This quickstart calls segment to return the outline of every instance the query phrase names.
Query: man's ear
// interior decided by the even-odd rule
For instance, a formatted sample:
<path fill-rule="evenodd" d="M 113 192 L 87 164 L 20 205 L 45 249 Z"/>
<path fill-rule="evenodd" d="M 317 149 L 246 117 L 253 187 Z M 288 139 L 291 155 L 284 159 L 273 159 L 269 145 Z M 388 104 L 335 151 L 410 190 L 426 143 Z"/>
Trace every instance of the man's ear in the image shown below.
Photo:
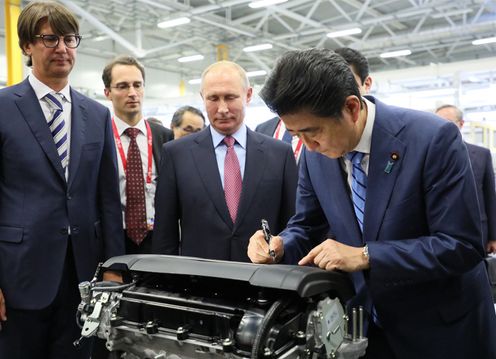
<path fill-rule="evenodd" d="M 110 91 L 110 89 L 106 88 L 104 90 L 104 94 L 107 99 L 110 100 L 111 100 Z"/>
<path fill-rule="evenodd" d="M 367 76 L 367 77 L 364 82 L 365 94 L 371 93 L 370 92 L 372 85 L 372 81 L 373 83 L 371 76 Z"/>
<path fill-rule="evenodd" d="M 344 110 L 348 112 L 352 117 L 353 122 L 357 122 L 358 121 L 361 108 L 361 101 L 358 97 L 354 95 L 350 95 L 345 99 Z"/>

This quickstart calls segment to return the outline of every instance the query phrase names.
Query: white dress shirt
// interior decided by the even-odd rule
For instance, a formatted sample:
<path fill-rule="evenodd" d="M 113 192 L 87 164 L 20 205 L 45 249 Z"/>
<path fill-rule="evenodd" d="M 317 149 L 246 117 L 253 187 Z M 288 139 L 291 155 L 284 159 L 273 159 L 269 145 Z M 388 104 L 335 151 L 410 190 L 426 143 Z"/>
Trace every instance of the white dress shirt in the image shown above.
<path fill-rule="evenodd" d="M 124 133 L 127 128 L 133 127 L 139 129 L 140 131 L 136 139 L 140 151 L 142 163 L 145 186 L 146 215 L 148 228 L 149 230 L 153 229 L 155 211 L 154 206 L 154 201 L 156 189 L 157 175 L 155 160 L 153 158 L 153 147 L 151 150 L 149 155 L 148 152 L 147 131 L 145 119 L 141 119 L 136 126 L 131 126 L 114 115 L 113 120 L 116 126 L 118 134 L 119 134 L 126 159 L 130 142 L 130 138 Z M 118 160 L 119 184 L 121 203 L 124 225 L 125 229 L 126 188 L 126 177 L 121 156 L 116 143 L 116 148 Z M 146 183 L 146 179 L 148 170 L 148 155 L 152 156 L 152 172 L 151 183 Z"/>

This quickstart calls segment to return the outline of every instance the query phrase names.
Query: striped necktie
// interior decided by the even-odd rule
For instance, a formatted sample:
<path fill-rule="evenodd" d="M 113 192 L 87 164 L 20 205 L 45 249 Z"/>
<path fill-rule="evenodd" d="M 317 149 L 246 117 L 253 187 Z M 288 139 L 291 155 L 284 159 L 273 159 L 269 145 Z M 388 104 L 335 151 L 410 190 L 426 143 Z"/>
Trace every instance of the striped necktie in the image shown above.
<path fill-rule="evenodd" d="M 361 165 L 362 160 L 365 154 L 361 152 L 355 151 L 346 154 L 347 159 L 352 163 L 352 200 L 355 213 L 361 231 L 363 234 L 363 230 L 364 216 L 366 195 L 367 181 L 367 176 L 363 169 Z"/>
<path fill-rule="evenodd" d="M 56 93 L 49 93 L 44 98 L 48 104 L 51 110 L 51 115 L 48 120 L 48 124 L 55 143 L 64 172 L 68 163 L 68 139 L 67 126 L 64 118 L 62 102 L 63 102 L 63 95 Z"/>

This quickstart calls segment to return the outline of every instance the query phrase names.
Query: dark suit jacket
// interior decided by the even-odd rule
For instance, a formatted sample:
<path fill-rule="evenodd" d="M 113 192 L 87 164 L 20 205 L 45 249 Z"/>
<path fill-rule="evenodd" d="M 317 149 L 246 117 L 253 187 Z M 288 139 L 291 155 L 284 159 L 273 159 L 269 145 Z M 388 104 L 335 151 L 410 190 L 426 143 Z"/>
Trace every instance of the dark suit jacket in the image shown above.
<path fill-rule="evenodd" d="M 488 240 L 496 240 L 496 197 L 494 173 L 492 161 L 491 152 L 486 148 L 467 143 L 466 144 L 477 188 L 477 196 L 479 203 L 480 214 L 481 213 L 483 241 L 484 245 L 486 244 Z"/>
<path fill-rule="evenodd" d="M 69 171 L 68 181 L 66 181 L 56 148 L 38 100 L 27 79 L 20 84 L 0 90 L 0 182 L 0 287 L 3 291 L 8 305 L 22 309 L 41 309 L 51 303 L 57 293 L 62 273 L 69 238 L 71 240 L 76 270 L 80 281 L 91 279 L 99 261 L 124 253 L 124 247 L 118 185 L 116 157 L 109 112 L 105 107 L 71 89 L 72 107 Z M 68 226 L 72 234 L 68 237 Z"/>
<path fill-rule="evenodd" d="M 288 220 L 294 212 L 294 204 L 296 184 L 296 166 L 291 148 L 288 144 L 264 136 L 248 129 L 247 138 L 245 171 L 243 181 L 243 186 L 236 223 L 232 223 L 225 200 L 209 127 L 200 132 L 168 143 L 163 146 L 161 170 L 157 188 L 155 205 L 156 211 L 154 234 L 152 244 L 155 253 L 174 254 L 224 260 L 249 261 L 246 253 L 249 238 L 260 228 L 261 218 L 267 219 L 273 232 L 277 233 L 284 228 Z M 180 232 L 177 224 L 179 219 L 181 228 Z"/>
<path fill-rule="evenodd" d="M 173 131 L 163 126 L 154 123 L 149 121 L 146 121 L 149 123 L 152 134 L 152 147 L 153 157 L 155 161 L 157 172 L 158 173 L 160 166 L 159 167 L 161 156 L 161 151 L 163 144 L 174 139 L 173 135 Z"/>
<path fill-rule="evenodd" d="M 262 123 L 257 126 L 255 130 L 257 132 L 262 133 L 268 136 L 273 137 L 280 120 L 279 117 L 275 117 Z"/>
<path fill-rule="evenodd" d="M 483 261 L 485 253 L 481 239 L 480 220 L 475 187 L 466 149 L 456 126 L 431 114 L 389 106 L 369 97 L 377 105 L 372 137 L 364 221 L 364 239 L 369 246 L 370 270 L 351 274 L 357 295 L 353 304 L 362 304 L 370 311 L 372 301 L 386 335 L 397 357 L 402 359 L 477 358 L 496 358 L 496 333 L 496 320 Z M 339 160 L 306 151 L 301 158 L 296 213 L 281 236 L 285 243 L 285 262 L 294 263 L 330 229 L 337 241 L 356 247 L 363 246 L 362 237 L 354 214 L 348 186 Z M 394 163 L 390 173 L 385 170 L 389 160 Z M 394 152 L 400 157 L 395 161 L 390 158 Z"/>

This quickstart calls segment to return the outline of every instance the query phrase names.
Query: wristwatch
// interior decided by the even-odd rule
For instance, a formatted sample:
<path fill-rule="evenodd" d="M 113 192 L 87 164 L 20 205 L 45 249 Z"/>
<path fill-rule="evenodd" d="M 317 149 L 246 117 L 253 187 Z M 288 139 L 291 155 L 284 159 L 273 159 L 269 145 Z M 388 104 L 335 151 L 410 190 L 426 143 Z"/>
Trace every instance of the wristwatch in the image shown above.
<path fill-rule="evenodd" d="M 368 246 L 367 244 L 363 247 L 363 251 L 362 253 L 364 257 L 367 261 L 368 263 L 369 261 L 369 257 L 370 259 L 369 255 Z"/>

